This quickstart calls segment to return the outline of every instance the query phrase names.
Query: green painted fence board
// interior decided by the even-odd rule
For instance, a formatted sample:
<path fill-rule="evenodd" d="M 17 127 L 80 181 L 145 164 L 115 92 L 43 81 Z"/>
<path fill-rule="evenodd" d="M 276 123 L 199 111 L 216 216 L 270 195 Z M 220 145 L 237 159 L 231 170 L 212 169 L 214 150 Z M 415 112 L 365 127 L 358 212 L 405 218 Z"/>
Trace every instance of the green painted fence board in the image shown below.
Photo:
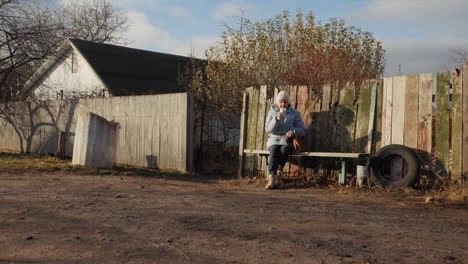
<path fill-rule="evenodd" d="M 258 110 L 257 117 L 257 122 L 256 141 L 256 145 L 255 149 L 259 150 L 264 148 L 263 144 L 264 140 L 265 128 L 265 119 L 266 105 L 267 87 L 264 85 L 260 87 L 259 94 Z M 263 157 L 258 157 L 257 169 L 264 172 L 264 168 L 265 162 Z"/>
<path fill-rule="evenodd" d="M 448 176 L 449 152 L 449 100 L 450 78 L 450 74 L 451 73 L 447 72 L 437 74 L 436 108 L 435 131 L 435 145 L 436 167 L 436 173 L 441 176 Z"/>
<path fill-rule="evenodd" d="M 455 68 L 452 72 L 452 107 L 451 111 L 452 127 L 452 135 L 451 133 L 452 141 L 452 163 L 451 178 L 454 180 L 461 180 L 462 164 L 462 121 L 463 123 L 462 108 L 462 78 L 461 71 Z"/>
<path fill-rule="evenodd" d="M 462 116 L 463 120 L 463 134 L 462 139 L 463 137 L 462 144 L 462 166 L 463 166 L 462 170 L 465 176 L 465 180 L 468 180 L 466 177 L 468 176 L 468 65 L 464 65 L 463 68 L 463 81 L 462 86 L 463 108 L 463 112 Z"/>
<path fill-rule="evenodd" d="M 377 88 L 377 97 L 376 116 L 376 120 L 374 132 L 374 143 L 372 148 L 371 153 L 375 153 L 377 150 L 381 148 L 382 144 L 382 120 L 383 108 L 382 110 L 383 104 L 383 80 L 379 80 Z"/>
<path fill-rule="evenodd" d="M 374 143 L 374 134 L 375 126 L 376 114 L 377 96 L 377 92 L 378 84 L 377 80 L 372 80 L 371 83 L 371 96 L 369 120 L 367 136 L 368 136 L 368 140 L 366 148 L 366 153 L 371 153 L 372 144 Z"/>
<path fill-rule="evenodd" d="M 251 87 L 247 89 L 249 101 L 248 125 L 247 128 L 247 140 L 246 149 L 255 149 L 256 145 L 256 137 L 257 119 L 258 107 L 259 93 L 258 89 Z M 252 154 L 246 154 L 246 171 L 252 171 L 255 167 L 257 157 Z"/>
<path fill-rule="evenodd" d="M 368 138 L 367 134 L 368 130 L 370 109 L 371 93 L 372 89 L 371 88 L 372 86 L 370 81 L 366 81 L 366 82 L 362 84 L 360 91 L 359 103 L 357 117 L 356 128 L 356 132 L 354 140 L 355 144 L 355 152 L 365 152 L 367 144 Z"/>

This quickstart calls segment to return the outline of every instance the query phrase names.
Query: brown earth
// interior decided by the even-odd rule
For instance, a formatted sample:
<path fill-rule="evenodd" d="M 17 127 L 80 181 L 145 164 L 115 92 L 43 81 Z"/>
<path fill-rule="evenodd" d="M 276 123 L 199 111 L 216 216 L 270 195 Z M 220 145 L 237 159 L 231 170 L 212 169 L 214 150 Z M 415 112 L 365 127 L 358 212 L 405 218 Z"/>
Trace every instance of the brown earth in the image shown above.
<path fill-rule="evenodd" d="M 54 172 L 4 171 L 0 175 L 0 264 L 7 263 L 468 263 L 468 213 L 466 204 L 425 203 L 424 199 L 411 192 L 359 191 L 349 188 L 319 189 L 315 188 L 264 190 L 262 181 L 226 180 L 197 176 L 145 176 L 81 175 L 60 171 Z"/>

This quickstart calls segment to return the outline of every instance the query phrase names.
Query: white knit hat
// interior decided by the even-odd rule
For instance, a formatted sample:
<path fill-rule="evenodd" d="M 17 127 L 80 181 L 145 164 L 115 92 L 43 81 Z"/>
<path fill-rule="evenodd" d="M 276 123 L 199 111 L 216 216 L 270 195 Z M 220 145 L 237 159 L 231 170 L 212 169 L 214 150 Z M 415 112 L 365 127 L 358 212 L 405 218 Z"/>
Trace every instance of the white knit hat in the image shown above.
<path fill-rule="evenodd" d="M 288 101 L 289 103 L 289 94 L 285 91 L 280 91 L 277 96 L 276 99 L 277 104 L 278 103 L 280 99 L 281 100 L 283 99 Z"/>

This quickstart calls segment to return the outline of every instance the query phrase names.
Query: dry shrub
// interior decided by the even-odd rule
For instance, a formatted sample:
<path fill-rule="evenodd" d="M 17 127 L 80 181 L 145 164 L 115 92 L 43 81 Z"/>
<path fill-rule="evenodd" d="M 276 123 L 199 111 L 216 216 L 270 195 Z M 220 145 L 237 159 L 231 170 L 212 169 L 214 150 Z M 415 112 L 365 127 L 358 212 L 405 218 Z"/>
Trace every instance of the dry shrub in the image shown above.
<path fill-rule="evenodd" d="M 437 178 L 434 182 L 429 188 L 424 189 L 425 195 L 428 199 L 425 200 L 429 200 L 433 199 L 440 200 L 444 200 L 448 202 L 462 203 L 466 203 L 468 200 L 468 186 L 466 181 L 454 181 L 448 177 L 444 177 L 436 174 Z"/>

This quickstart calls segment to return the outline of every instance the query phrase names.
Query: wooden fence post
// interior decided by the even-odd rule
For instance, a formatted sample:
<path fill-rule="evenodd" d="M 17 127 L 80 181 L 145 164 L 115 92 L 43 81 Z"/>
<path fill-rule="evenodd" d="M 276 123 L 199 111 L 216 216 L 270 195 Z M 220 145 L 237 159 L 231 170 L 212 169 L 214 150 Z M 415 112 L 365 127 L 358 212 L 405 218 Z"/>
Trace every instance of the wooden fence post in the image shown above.
<path fill-rule="evenodd" d="M 435 133 L 435 140 L 436 172 L 440 176 L 448 176 L 449 154 L 449 100 L 450 78 L 450 74 L 451 73 L 447 72 L 437 74 L 436 108 Z"/>
<path fill-rule="evenodd" d="M 453 69 L 451 75 L 452 73 L 452 108 L 450 113 L 452 122 L 452 131 L 451 136 L 452 138 L 451 142 L 452 156 L 451 179 L 457 181 L 461 180 L 462 166 L 462 127 L 463 123 L 462 116 L 462 76 L 461 71 L 457 69 Z"/>
<path fill-rule="evenodd" d="M 243 97 L 243 104 L 241 116 L 240 129 L 240 134 L 239 155 L 239 159 L 238 178 L 240 179 L 242 178 L 244 162 L 244 158 L 245 156 L 244 152 L 246 140 L 245 140 L 247 124 L 248 104 L 248 93 L 244 90 Z"/>
<path fill-rule="evenodd" d="M 462 164 L 463 166 L 462 171 L 464 175 L 465 179 L 468 175 L 468 65 L 464 65 L 463 68 L 463 81 L 462 85 L 463 85 L 462 91 L 463 103 L 463 110 L 462 116 L 463 122 L 462 151 Z"/>

